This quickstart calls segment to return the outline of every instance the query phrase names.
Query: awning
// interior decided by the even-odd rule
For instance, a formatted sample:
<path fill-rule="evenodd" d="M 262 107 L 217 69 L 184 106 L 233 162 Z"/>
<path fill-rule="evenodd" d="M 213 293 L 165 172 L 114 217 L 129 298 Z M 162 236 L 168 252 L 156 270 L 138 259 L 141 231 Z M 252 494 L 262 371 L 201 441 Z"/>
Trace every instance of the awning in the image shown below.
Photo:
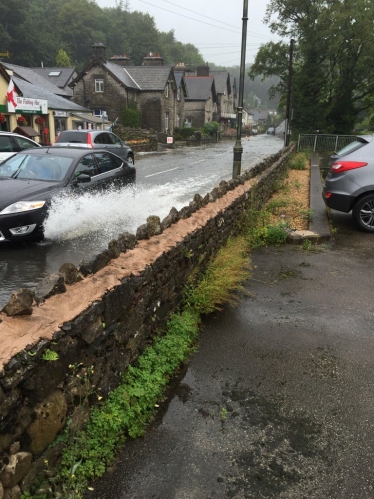
<path fill-rule="evenodd" d="M 40 132 L 39 134 L 33 127 L 27 126 L 17 126 L 13 131 L 14 133 L 18 133 L 25 136 L 29 138 L 33 137 L 40 136 Z"/>
<path fill-rule="evenodd" d="M 84 121 L 95 124 L 103 124 L 103 119 L 100 117 L 91 115 L 87 113 L 70 113 L 75 117 L 80 118 L 81 121 Z M 104 120 L 104 123 L 110 123 L 106 120 Z"/>

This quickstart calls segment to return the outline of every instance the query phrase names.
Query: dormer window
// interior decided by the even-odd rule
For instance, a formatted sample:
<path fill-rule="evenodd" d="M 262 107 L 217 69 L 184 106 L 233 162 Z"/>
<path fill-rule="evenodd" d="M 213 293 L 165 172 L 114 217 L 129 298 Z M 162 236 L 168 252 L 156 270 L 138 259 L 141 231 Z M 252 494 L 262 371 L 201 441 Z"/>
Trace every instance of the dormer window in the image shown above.
<path fill-rule="evenodd" d="M 96 93 L 100 93 L 104 92 L 104 80 L 102 79 L 95 79 L 95 91 Z"/>

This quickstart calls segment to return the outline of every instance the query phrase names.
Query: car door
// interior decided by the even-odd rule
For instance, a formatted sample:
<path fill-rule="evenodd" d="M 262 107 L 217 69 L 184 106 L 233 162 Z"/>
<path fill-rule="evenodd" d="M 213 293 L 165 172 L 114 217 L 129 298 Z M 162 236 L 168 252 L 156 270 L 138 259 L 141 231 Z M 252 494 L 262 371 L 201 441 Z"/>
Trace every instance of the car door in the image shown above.
<path fill-rule="evenodd" d="M 82 157 L 78 162 L 73 172 L 70 183 L 74 190 L 79 191 L 85 191 L 94 190 L 98 188 L 97 179 L 98 174 L 97 165 L 93 154 L 91 153 Z"/>
<path fill-rule="evenodd" d="M 96 160 L 98 173 L 96 181 L 100 184 L 100 188 L 108 188 L 112 186 L 120 186 L 124 184 L 127 180 L 126 173 L 123 167 L 123 160 L 117 156 L 106 152 L 95 152 L 94 155 Z"/>
<path fill-rule="evenodd" d="M 98 135 L 95 139 L 95 144 L 97 144 L 99 148 L 105 149 L 112 153 L 117 155 L 126 160 L 127 156 L 127 152 L 128 148 L 123 146 L 122 141 L 115 134 L 108 132 L 103 132 Z"/>

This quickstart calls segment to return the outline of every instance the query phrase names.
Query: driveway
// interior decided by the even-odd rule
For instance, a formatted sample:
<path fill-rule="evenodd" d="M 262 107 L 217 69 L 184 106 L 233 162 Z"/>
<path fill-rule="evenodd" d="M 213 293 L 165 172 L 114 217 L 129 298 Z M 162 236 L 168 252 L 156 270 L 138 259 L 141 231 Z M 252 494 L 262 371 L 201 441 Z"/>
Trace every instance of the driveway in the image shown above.
<path fill-rule="evenodd" d="M 333 212 L 333 226 L 339 228 L 334 238 L 314 251 L 303 250 L 301 246 L 268 247 L 252 253 L 253 275 L 238 307 L 225 309 L 206 318 L 199 348 L 174 388 L 157 421 L 147 432 L 145 438 L 127 443 L 113 469 L 86 497 L 105 499 L 186 499 L 265 498 L 362 499 L 374 497 L 374 407 L 373 376 L 374 360 L 372 274 L 374 236 L 353 230 L 349 216 Z"/>

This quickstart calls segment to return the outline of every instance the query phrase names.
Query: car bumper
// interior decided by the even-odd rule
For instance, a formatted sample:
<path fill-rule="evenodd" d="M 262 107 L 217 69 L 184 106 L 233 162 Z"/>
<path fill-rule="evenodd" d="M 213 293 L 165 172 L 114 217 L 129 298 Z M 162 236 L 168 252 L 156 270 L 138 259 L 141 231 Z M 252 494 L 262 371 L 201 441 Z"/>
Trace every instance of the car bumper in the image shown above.
<path fill-rule="evenodd" d="M 335 193 L 331 193 L 326 192 L 324 187 L 322 195 L 324 201 L 327 207 L 339 211 L 347 213 L 352 210 L 353 203 L 355 198 L 344 194 Z"/>
<path fill-rule="evenodd" d="M 45 216 L 44 210 L 34 210 L 34 211 L 5 215 L 0 215 L 0 242 L 32 240 L 43 238 L 43 223 Z"/>

